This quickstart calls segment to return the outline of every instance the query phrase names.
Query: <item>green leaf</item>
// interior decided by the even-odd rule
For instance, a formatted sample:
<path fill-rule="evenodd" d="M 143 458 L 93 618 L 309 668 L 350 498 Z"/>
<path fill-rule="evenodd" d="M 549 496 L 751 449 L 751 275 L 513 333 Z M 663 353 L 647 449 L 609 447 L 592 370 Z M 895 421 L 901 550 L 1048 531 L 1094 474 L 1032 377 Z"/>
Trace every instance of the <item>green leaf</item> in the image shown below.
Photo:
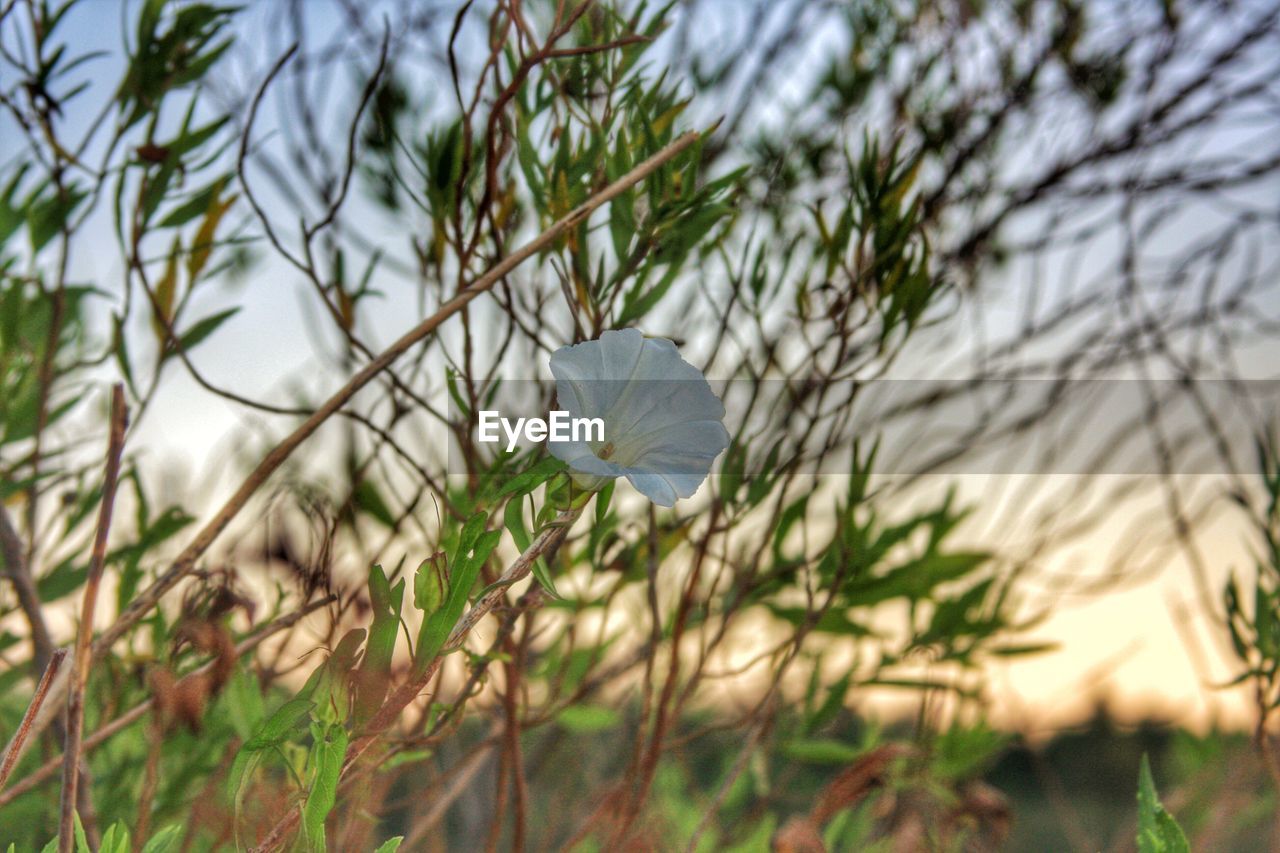
<path fill-rule="evenodd" d="M 210 139 L 228 123 L 230 117 L 224 116 L 210 122 L 204 126 L 191 130 L 185 130 L 172 140 L 163 146 L 169 150 L 169 157 L 178 157 L 197 148 Z"/>
<path fill-rule="evenodd" d="M 476 513 L 465 524 L 459 540 L 459 544 L 450 561 L 449 588 L 445 604 L 424 620 L 420 634 L 415 666 L 424 668 L 439 653 L 452 629 L 462 615 L 471 589 L 482 567 L 500 540 L 501 531 L 485 531 L 487 516 L 483 513 Z"/>
<path fill-rule="evenodd" d="M 444 554 L 439 552 L 421 563 L 414 577 L 414 606 L 428 617 L 437 611 L 448 593 L 449 587 L 449 579 L 446 571 Z"/>
<path fill-rule="evenodd" d="M 1139 853 L 1189 853 L 1190 849 L 1185 835 L 1175 820 L 1164 808 L 1159 800 L 1151 773 L 1148 757 L 1144 754 L 1141 761 L 1138 792 L 1139 820 L 1136 840 Z"/>
<path fill-rule="evenodd" d="M 1043 642 L 1041 643 L 1029 643 L 998 645 L 988 649 L 990 654 L 1005 657 L 1017 657 L 1048 653 L 1060 649 L 1060 644 L 1056 642 Z"/>
<path fill-rule="evenodd" d="M 471 553 L 478 539 L 485 530 L 487 522 L 487 516 L 482 512 L 476 512 L 468 518 L 464 524 L 458 539 L 457 545 L 454 551 L 450 556 L 450 567 L 454 567 Z"/>
<path fill-rule="evenodd" d="M 314 703 L 310 698 L 297 697 L 281 705 L 262 725 L 252 738 L 245 742 L 242 751 L 261 751 L 280 745 L 295 728 L 300 721 L 308 715 Z"/>
<path fill-rule="evenodd" d="M 303 811 L 303 823 L 304 835 L 313 851 L 322 853 L 326 850 L 324 822 L 336 801 L 337 787 L 348 743 L 348 735 L 345 727 L 339 724 L 330 724 L 321 732 L 316 730 L 319 726 L 313 726 L 313 734 L 317 735 L 311 751 L 311 762 L 314 769 L 311 786 Z"/>
<path fill-rule="evenodd" d="M 850 764 L 862 755 L 862 750 L 838 741 L 827 739 L 797 739 L 784 744 L 780 750 L 785 757 L 804 763 L 815 764 L 845 765 Z"/>
<path fill-rule="evenodd" d="M 392 588 L 380 565 L 373 565 L 370 570 L 368 584 L 373 616 L 363 660 L 358 675 L 356 701 L 356 719 L 358 723 L 370 718 L 381 705 L 390 681 L 391 664 L 399 629 L 405 583 L 403 578 Z"/>
<path fill-rule="evenodd" d="M 23 163 L 18 165 L 8 183 L 0 194 L 0 245 L 4 244 L 18 229 L 26 220 L 27 202 L 20 202 L 16 204 L 14 200 L 18 186 L 22 181 L 30 167 L 30 163 Z"/>
<path fill-rule="evenodd" d="M 130 853 L 131 848 L 129 832 L 123 823 L 117 822 L 111 826 L 103 833 L 99 847 L 99 853 Z"/>
<path fill-rule="evenodd" d="M 158 228 L 176 227 L 180 226 L 211 210 L 217 202 L 220 193 L 227 179 L 224 175 L 202 189 L 194 193 L 185 203 L 174 209 L 157 224 Z"/>
<path fill-rule="evenodd" d="M 180 345 L 183 351 L 188 352 L 209 336 L 228 319 L 239 311 L 239 306 L 216 313 L 197 322 L 185 332 L 178 336 Z"/>
<path fill-rule="evenodd" d="M 680 270 L 679 264 L 671 264 L 661 280 L 649 290 L 644 290 L 643 281 L 638 280 L 634 287 L 624 297 L 622 308 L 617 319 L 617 326 L 625 326 L 646 315 L 654 308 L 674 283 Z"/>
<path fill-rule="evenodd" d="M 597 492 L 595 508 L 595 521 L 598 526 L 605 522 L 614 492 L 616 485 L 616 480 L 610 480 Z"/>
<path fill-rule="evenodd" d="M 403 578 L 392 588 L 380 565 L 371 566 L 368 583 L 373 612 L 373 622 L 371 626 L 363 665 L 367 668 L 389 671 L 399 625 L 405 582 Z"/>
<path fill-rule="evenodd" d="M 527 494 L 548 480 L 552 476 L 565 468 L 564 462 L 552 456 L 547 456 L 506 483 L 498 493 L 499 498 L 509 495 Z"/>
<path fill-rule="evenodd" d="M 170 184 L 178 171 L 174 158 L 167 157 L 152 171 L 148 170 L 140 189 L 140 204 L 143 223 L 149 222 L 164 200 L 168 191 Z"/>
<path fill-rule="evenodd" d="M 844 707 L 845 698 L 848 692 L 852 675 L 848 672 L 827 690 L 827 694 L 822 704 L 805 718 L 804 731 L 806 735 L 812 735 L 833 720 Z M 818 671 L 815 667 L 815 678 Z"/>
<path fill-rule="evenodd" d="M 532 540 L 524 523 L 523 510 L 524 494 L 513 497 L 507 502 L 504 512 L 505 527 L 511 534 L 516 547 L 522 552 L 529 548 Z M 545 560 L 539 557 L 532 567 L 532 574 L 540 585 L 554 598 L 558 600 L 562 598 L 556 589 Z"/>
<path fill-rule="evenodd" d="M 345 633 L 324 663 L 319 666 L 307 685 L 313 687 L 312 695 L 316 703 L 312 715 L 313 719 L 329 722 L 345 722 L 351 709 L 351 697 L 352 675 L 361 656 L 367 633 L 365 628 L 352 628 Z"/>
<path fill-rule="evenodd" d="M 302 720 L 308 716 L 314 704 L 311 699 L 300 696 L 283 704 L 261 726 L 253 737 L 246 741 L 238 752 L 228 775 L 228 790 L 233 800 L 237 826 L 239 823 L 239 815 L 251 776 L 266 753 L 282 745 Z"/>
<path fill-rule="evenodd" d="M 457 384 L 458 373 L 453 368 L 446 368 L 446 386 L 451 399 L 458 408 L 458 412 L 464 420 L 471 417 L 469 407 Z"/>
<path fill-rule="evenodd" d="M 123 326 L 123 320 L 120 314 L 113 312 L 113 331 L 112 335 L 113 345 L 113 354 L 128 388 L 137 397 L 126 337 Z"/>
<path fill-rule="evenodd" d="M 850 605 L 867 606 L 900 597 L 916 600 L 928 597 L 936 587 L 944 583 L 961 579 L 989 560 L 989 554 L 977 552 L 958 552 L 946 554 L 929 554 L 908 562 L 881 576 L 861 579 L 855 578 L 845 587 Z"/>
<path fill-rule="evenodd" d="M 396 853 L 404 839 L 403 835 L 389 839 L 377 848 L 376 853 Z"/>
<path fill-rule="evenodd" d="M 46 199 L 29 201 L 27 209 L 27 223 L 33 253 L 37 253 L 54 237 L 59 233 L 68 222 L 81 202 L 87 197 L 87 192 L 77 187 L 73 186 L 65 189 L 62 195 L 52 194 Z"/>
<path fill-rule="evenodd" d="M 780 517 L 773 540 L 773 548 L 775 559 L 780 562 L 785 559 L 782 550 L 782 545 L 791 528 L 799 521 L 803 519 L 806 511 L 809 494 L 805 494 L 785 508 Z"/>
<path fill-rule="evenodd" d="M 213 198 L 203 220 L 193 239 L 187 261 L 187 269 L 189 286 L 193 287 L 207 264 L 214 248 L 216 232 L 221 220 L 238 198 L 234 194 L 224 199 Z"/>
<path fill-rule="evenodd" d="M 239 737 L 244 741 L 249 740 L 261 724 L 265 713 L 263 698 L 259 689 L 257 677 L 246 669 L 237 669 L 228 683 L 225 691 L 226 699 L 226 715 Z"/>
<path fill-rule="evenodd" d="M 142 853 L 168 853 L 177 848 L 183 827 L 180 823 L 165 827 L 151 837 L 143 848 Z"/>
<path fill-rule="evenodd" d="M 813 630 L 822 633 L 855 637 L 864 637 L 875 636 L 875 632 L 865 626 L 850 619 L 846 613 L 840 610 L 829 609 L 822 613 L 813 625 Z M 802 607 L 786 607 L 769 602 L 766 605 L 773 615 L 796 626 L 807 623 L 811 615 L 810 611 Z"/>
<path fill-rule="evenodd" d="M 511 534 L 516 547 L 523 552 L 532 543 L 524 522 L 523 513 L 523 497 L 515 497 L 508 501 L 504 510 L 504 525 Z"/>
<path fill-rule="evenodd" d="M 553 598 L 558 600 L 562 599 L 555 586 L 549 568 L 544 560 L 540 558 L 535 560 L 531 568 L 531 571 L 535 579 L 544 590 Z"/>
<path fill-rule="evenodd" d="M 589 734 L 608 730 L 614 728 L 620 723 L 621 719 L 617 711 L 608 707 L 585 705 L 574 705 L 564 708 L 556 717 L 557 724 L 575 734 Z"/>
<path fill-rule="evenodd" d="M 1010 741 L 1010 736 L 981 724 L 969 727 L 956 725 L 939 735 L 934 745 L 932 770 L 940 778 L 950 780 L 970 778 L 983 771 L 995 761 Z"/>
<path fill-rule="evenodd" d="M 88 841 L 87 836 L 80 818 L 77 812 L 73 812 L 74 822 L 74 832 L 76 849 L 77 853 L 94 853 Z"/>
<path fill-rule="evenodd" d="M 58 565 L 46 575 L 37 581 L 37 593 L 42 602 L 50 602 L 55 601 L 69 594 L 79 588 L 87 578 L 88 572 L 88 565 L 77 565 L 68 561 Z"/>
<path fill-rule="evenodd" d="M 358 508 L 364 511 L 387 527 L 393 529 L 396 525 L 396 519 L 373 482 L 366 479 L 359 482 L 354 489 L 353 502 Z"/>

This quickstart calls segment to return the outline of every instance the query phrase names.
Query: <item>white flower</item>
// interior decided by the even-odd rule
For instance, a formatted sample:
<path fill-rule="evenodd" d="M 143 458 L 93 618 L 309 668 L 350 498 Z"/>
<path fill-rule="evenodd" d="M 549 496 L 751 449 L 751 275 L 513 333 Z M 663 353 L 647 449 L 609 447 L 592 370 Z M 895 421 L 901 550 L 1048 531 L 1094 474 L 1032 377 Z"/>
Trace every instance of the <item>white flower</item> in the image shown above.
<path fill-rule="evenodd" d="M 609 480 L 624 475 L 636 489 L 661 506 L 673 506 L 677 499 L 692 496 L 706 477 L 715 458 L 729 445 L 729 435 L 723 424 L 725 409 L 699 370 L 683 360 L 670 340 L 645 338 L 637 329 L 604 332 L 599 339 L 561 348 L 550 357 L 550 368 L 555 378 L 559 406 L 575 418 L 598 418 L 604 421 L 603 440 L 548 441 L 550 453 L 568 464 L 576 481 L 588 488 L 597 488 Z"/>

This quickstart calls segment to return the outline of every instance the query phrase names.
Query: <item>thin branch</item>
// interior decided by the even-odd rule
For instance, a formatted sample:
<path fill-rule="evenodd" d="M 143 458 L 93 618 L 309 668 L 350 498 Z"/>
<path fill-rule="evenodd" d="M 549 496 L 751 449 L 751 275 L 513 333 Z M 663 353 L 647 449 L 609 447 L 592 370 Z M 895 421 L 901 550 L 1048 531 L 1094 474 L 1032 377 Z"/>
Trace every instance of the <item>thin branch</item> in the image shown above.
<path fill-rule="evenodd" d="M 686 853 L 696 853 L 703 836 L 716 819 L 725 799 L 740 776 L 746 770 L 751 758 L 759 747 L 760 741 L 773 717 L 776 701 L 776 693 L 772 693 L 768 705 L 762 708 L 737 757 L 707 806 L 702 817 L 686 845 Z"/>
<path fill-rule="evenodd" d="M 429 317 L 409 331 L 363 368 L 288 436 L 270 451 L 223 506 L 175 560 L 173 566 L 149 587 L 138 594 L 114 625 L 107 629 L 94 645 L 94 657 L 99 657 L 152 609 L 162 596 L 193 569 L 196 562 L 266 480 L 326 420 L 341 409 L 359 390 L 411 348 L 432 333 L 446 320 L 524 262 L 548 247 L 598 209 L 656 171 L 699 139 L 697 132 L 687 132 L 552 225 L 538 236 L 490 269 Z"/>
<path fill-rule="evenodd" d="M 270 637 L 291 627 L 308 615 L 335 602 L 337 597 L 330 595 L 278 619 L 241 641 L 234 650 L 237 659 L 252 651 Z M 87 753 L 140 720 L 151 710 L 155 702 L 154 697 L 142 702 L 99 728 L 82 743 L 82 752 Z M 55 776 L 63 763 L 63 757 L 59 755 L 52 758 L 35 771 L 0 794 L 0 808 Z M 175 689 L 210 672 L 217 661 L 213 659 L 207 662 L 177 681 Z"/>
<path fill-rule="evenodd" d="M 33 666 L 36 672 L 46 672 L 51 659 L 53 645 L 49 631 L 44 619 L 38 592 L 24 555 L 22 542 L 5 507 L 0 503 L 0 557 L 3 561 L 5 573 L 13 584 L 18 601 L 30 628 L 33 648 Z"/>
<path fill-rule="evenodd" d="M 67 721 L 64 755 L 59 837 L 59 853 L 70 853 L 74 845 L 74 818 L 76 810 L 84 710 L 84 696 L 91 659 L 90 641 L 92 636 L 97 597 L 102 577 L 128 417 L 122 384 L 118 383 L 113 386 L 109 443 L 106 459 L 102 499 L 85 590 L 73 662 L 72 681 L 67 704 Z"/>
<path fill-rule="evenodd" d="M 394 723 L 405 709 L 434 677 L 447 653 L 461 646 L 471 629 L 503 599 L 508 588 L 529 575 L 535 562 L 542 557 L 550 558 L 560 546 L 581 510 L 562 512 L 511 564 L 452 629 L 439 654 L 408 682 L 397 689 L 367 724 L 365 733 L 351 743 L 345 758 L 342 775 L 349 776 L 362 757 Z M 255 853 L 270 853 L 281 849 L 297 826 L 299 815 L 298 810 L 290 810 L 273 828 L 259 845 L 251 850 Z"/>
<path fill-rule="evenodd" d="M 360 390 L 407 351 L 435 331 L 441 324 L 491 288 L 525 261 L 545 250 L 603 206 L 655 172 L 699 140 L 701 134 L 691 130 L 678 137 L 626 174 L 597 193 L 476 279 L 434 313 L 405 334 L 359 371 L 318 409 L 267 454 L 216 514 L 177 557 L 172 566 L 145 589 L 139 592 L 118 618 L 93 644 L 93 660 L 99 659 L 159 602 L 160 598 L 193 570 L 197 561 L 266 481 L 319 426 L 336 413 Z M 38 718 L 34 728 L 40 732 L 53 718 L 47 711 Z M 52 689 L 57 697 L 66 687 L 65 679 L 59 679 Z"/>
<path fill-rule="evenodd" d="M 57 649 L 51 655 L 47 666 L 39 682 L 26 712 L 7 748 L 0 766 L 0 792 L 3 790 L 16 764 L 24 745 L 29 737 L 33 720 L 46 699 L 49 687 L 62 665 L 68 653 L 66 649 Z"/>
<path fill-rule="evenodd" d="M 413 845 L 422 841 L 437 827 L 447 814 L 450 807 L 468 790 L 475 778 L 485 766 L 498 746 L 497 735 L 493 735 L 489 740 L 476 749 L 452 771 L 453 775 L 443 790 L 430 799 L 430 803 L 422 814 L 416 818 L 404 843 L 412 850 Z"/>
<path fill-rule="evenodd" d="M 319 232 L 332 223 L 347 196 L 352 177 L 355 170 L 357 137 L 361 119 L 368 105 L 371 101 L 386 69 L 390 36 L 390 23 L 386 22 L 376 67 L 374 72 L 367 82 L 360 99 L 348 132 L 346 164 L 337 196 L 333 200 L 324 216 L 316 224 L 304 227 L 304 240 L 308 242 Z"/>

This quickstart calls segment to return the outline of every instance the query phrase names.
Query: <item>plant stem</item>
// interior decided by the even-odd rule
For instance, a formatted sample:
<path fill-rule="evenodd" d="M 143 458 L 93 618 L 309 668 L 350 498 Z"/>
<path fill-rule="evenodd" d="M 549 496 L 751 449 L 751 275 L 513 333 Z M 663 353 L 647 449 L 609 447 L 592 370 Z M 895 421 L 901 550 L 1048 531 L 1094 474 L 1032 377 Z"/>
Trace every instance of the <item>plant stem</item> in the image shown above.
<path fill-rule="evenodd" d="M 569 528 L 581 512 L 581 507 L 563 513 L 550 525 L 519 555 L 490 588 L 456 624 L 438 655 L 416 676 L 396 690 L 369 722 L 363 734 L 354 740 L 348 748 L 342 771 L 343 776 L 348 775 L 364 755 L 395 722 L 403 711 L 420 693 L 435 675 L 448 652 L 459 647 L 473 627 L 501 601 L 510 586 L 529 575 L 536 560 L 541 557 L 550 557 L 559 547 L 567 535 Z M 285 815 L 257 847 L 253 848 L 253 853 L 272 853 L 281 849 L 297 826 L 300 812 L 295 809 Z"/>
<path fill-rule="evenodd" d="M 106 459 L 102 498 L 84 595 L 73 661 L 71 685 L 67 705 L 67 722 L 63 761 L 63 777 L 58 850 L 62 853 L 70 853 L 74 846 L 74 818 L 76 810 L 84 710 L 84 696 L 91 659 L 90 648 L 97 597 L 102 577 L 128 416 L 122 384 L 116 383 L 112 392 L 110 437 Z"/>
<path fill-rule="evenodd" d="M 8 747 L 0 764 L 0 792 L 4 789 L 20 754 L 30 734 L 33 720 L 46 699 L 50 685 L 61 667 L 67 655 L 67 649 L 56 649 L 50 656 L 48 664 L 39 682 L 26 712 Z"/>
<path fill-rule="evenodd" d="M 268 638 L 292 626 L 306 616 L 334 602 L 336 596 L 327 596 L 276 620 L 238 643 L 234 654 L 239 658 L 255 649 Z M 149 698 L 100 727 L 82 742 L 82 752 L 89 752 L 143 718 L 155 704 L 154 698 Z M 63 763 L 63 757 L 59 755 L 52 758 L 39 768 L 0 794 L 0 808 L 55 776 Z M 179 687 L 191 679 L 198 678 L 211 670 L 217 660 L 210 660 L 177 681 Z"/>
<path fill-rule="evenodd" d="M 476 279 L 429 317 L 409 331 L 358 372 L 341 388 L 268 453 L 215 515 L 175 559 L 171 567 L 137 595 L 111 626 L 104 630 L 92 646 L 92 660 L 99 659 L 158 603 L 162 596 L 193 571 L 198 560 L 265 482 L 320 425 L 337 412 L 361 389 L 402 355 L 433 332 L 446 320 L 495 285 L 522 263 L 538 254 L 585 220 L 596 210 L 655 172 L 701 138 L 699 132 L 689 131 L 678 137 L 626 174 L 604 188 Z M 37 718 L 33 729 L 40 731 L 51 722 L 52 716 L 46 711 Z M 66 687 L 65 680 L 59 679 L 50 689 L 56 699 Z"/>

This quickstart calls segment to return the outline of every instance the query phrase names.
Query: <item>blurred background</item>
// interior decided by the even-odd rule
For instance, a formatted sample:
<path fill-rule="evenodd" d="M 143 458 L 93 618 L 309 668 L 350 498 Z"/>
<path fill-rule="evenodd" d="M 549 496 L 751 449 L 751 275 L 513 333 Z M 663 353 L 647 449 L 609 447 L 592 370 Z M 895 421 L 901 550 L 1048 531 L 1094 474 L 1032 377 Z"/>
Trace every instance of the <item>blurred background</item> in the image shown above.
<path fill-rule="evenodd" d="M 233 10 L 187 3 L 11 0 L 0 5 L 0 267 L 5 271 L 4 437 L 0 471 L 19 558 L 35 587 L 52 645 L 65 645 L 79 620 L 109 387 L 125 380 L 133 414 L 99 629 L 118 624 L 134 596 L 303 416 L 483 270 L 685 129 L 704 133 L 693 153 L 557 241 L 413 351 L 330 420 L 217 541 L 154 622 L 133 620 L 114 653 L 101 652 L 123 686 L 90 685 L 87 732 L 148 696 L 162 696 L 151 673 L 166 660 L 174 677 L 216 650 L 186 632 L 192 614 L 226 625 L 238 641 L 265 620 L 334 597 L 210 688 L 190 713 L 225 747 L 188 766 L 159 745 L 195 737 L 172 708 L 103 749 L 91 790 L 120 779 L 122 799 L 96 802 L 98 832 L 119 816 L 140 839 L 175 815 L 194 814 L 185 842 L 198 849 L 262 839 L 284 807 L 313 788 L 317 734 L 225 790 L 261 721 L 379 607 L 369 566 L 380 563 L 392 585 L 403 576 L 421 616 L 391 646 L 392 681 L 413 670 L 412 637 L 428 615 L 413 570 L 443 552 L 451 564 L 464 520 L 481 511 L 506 538 L 483 569 L 484 583 L 520 550 L 521 500 L 552 507 L 554 479 L 505 492 L 526 459 L 482 454 L 468 439 L 468 415 L 501 381 L 543 380 L 555 348 L 628 324 L 676 341 L 688 360 L 724 386 L 734 443 L 695 499 L 656 516 L 625 484 L 561 549 L 551 605 L 450 659 L 366 795 L 328 812 L 329 849 L 372 849 L 376 833 L 406 835 L 405 849 L 1132 849 L 1140 757 L 1149 754 L 1164 801 L 1198 849 L 1254 850 L 1280 845 L 1270 722 L 1277 701 L 1277 493 L 1272 438 L 1278 402 L 1276 325 L 1280 313 L 1280 10 L 1273 2 L 257 2 Z M 29 607 L 5 589 L 6 732 L 17 725 L 42 666 Z M 0 792 L 0 826 L 20 840 L 58 803 L 54 783 Z M 33 748 L 14 781 L 39 772 L 58 750 Z M 524 745 L 502 746 L 503 729 L 522 719 Z"/>

